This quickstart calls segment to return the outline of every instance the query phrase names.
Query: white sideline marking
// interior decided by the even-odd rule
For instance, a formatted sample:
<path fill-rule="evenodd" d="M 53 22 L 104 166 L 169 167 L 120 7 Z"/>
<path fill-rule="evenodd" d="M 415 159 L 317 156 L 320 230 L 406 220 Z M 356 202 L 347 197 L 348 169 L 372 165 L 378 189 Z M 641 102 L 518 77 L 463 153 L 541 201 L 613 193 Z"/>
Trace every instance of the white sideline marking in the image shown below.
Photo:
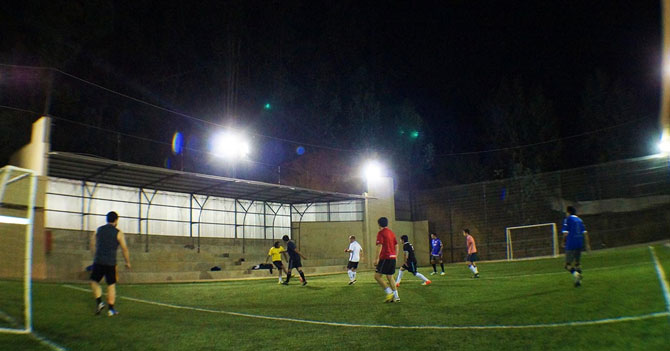
<path fill-rule="evenodd" d="M 666 279 L 666 274 L 656 255 L 653 247 L 649 245 L 649 249 L 655 266 L 656 271 L 664 296 L 666 307 L 666 312 L 670 312 L 670 288 L 668 287 L 668 283 Z"/>
<path fill-rule="evenodd" d="M 411 329 L 418 330 L 422 329 L 453 330 L 497 329 L 520 329 L 543 328 L 551 328 L 571 326 L 578 326 L 608 324 L 622 322 L 635 321 L 670 316 L 670 312 L 666 311 L 634 316 L 627 316 L 601 319 L 597 320 L 564 322 L 521 325 L 483 325 L 461 326 L 444 326 L 422 325 L 410 326 L 394 325 L 372 324 L 362 324 L 320 321 L 285 317 L 276 317 L 226 311 L 178 305 L 122 296 L 119 298 L 135 302 L 170 308 L 220 314 L 242 317 L 309 324 L 342 327 L 369 328 L 398 329 Z M 63 287 L 88 293 L 92 292 L 90 290 L 69 285 L 62 285 Z"/>
<path fill-rule="evenodd" d="M 39 342 L 43 345 L 57 351 L 66 351 L 68 350 L 60 346 L 48 339 L 37 334 L 33 331 L 31 331 L 24 329 L 18 329 L 0 328 L 0 333 L 5 333 L 21 335 L 27 335 L 31 337 Z M 13 318 L 0 310 L 0 318 L 4 319 L 9 323 L 15 326 L 19 325 L 17 321 Z"/>

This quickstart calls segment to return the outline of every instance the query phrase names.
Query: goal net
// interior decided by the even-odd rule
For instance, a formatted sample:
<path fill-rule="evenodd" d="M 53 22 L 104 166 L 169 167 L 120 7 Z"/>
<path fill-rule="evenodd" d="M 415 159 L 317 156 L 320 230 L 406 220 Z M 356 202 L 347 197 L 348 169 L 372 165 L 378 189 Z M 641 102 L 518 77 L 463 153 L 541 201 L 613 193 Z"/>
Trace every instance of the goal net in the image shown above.
<path fill-rule="evenodd" d="M 506 228 L 507 256 L 507 260 L 536 257 L 549 256 L 558 256 L 558 240 L 556 224 L 554 223 L 539 224 L 509 227 Z"/>
<path fill-rule="evenodd" d="M 0 332 L 11 333 L 28 333 L 32 330 L 31 315 L 31 280 L 32 258 L 32 238 L 35 198 L 37 181 L 32 171 L 10 166 L 0 167 Z"/>

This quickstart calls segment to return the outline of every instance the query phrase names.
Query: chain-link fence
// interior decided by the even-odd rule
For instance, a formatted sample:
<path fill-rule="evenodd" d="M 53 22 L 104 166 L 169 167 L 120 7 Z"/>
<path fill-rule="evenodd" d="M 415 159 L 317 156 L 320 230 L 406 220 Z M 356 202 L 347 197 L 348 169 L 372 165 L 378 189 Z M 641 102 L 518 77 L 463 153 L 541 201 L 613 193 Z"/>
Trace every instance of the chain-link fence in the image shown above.
<path fill-rule="evenodd" d="M 666 157 L 644 157 L 555 172 L 539 174 L 494 181 L 454 186 L 417 192 L 411 198 L 412 220 L 429 220 L 430 230 L 440 236 L 445 246 L 444 255 L 445 261 L 462 261 L 466 253 L 465 240 L 461 233 L 463 228 L 469 228 L 476 239 L 479 254 L 482 259 L 502 259 L 506 257 L 505 227 L 554 222 L 560 227 L 566 206 L 571 205 L 576 207 L 590 234 L 592 247 L 596 249 L 654 241 L 670 238 L 670 159 Z"/>

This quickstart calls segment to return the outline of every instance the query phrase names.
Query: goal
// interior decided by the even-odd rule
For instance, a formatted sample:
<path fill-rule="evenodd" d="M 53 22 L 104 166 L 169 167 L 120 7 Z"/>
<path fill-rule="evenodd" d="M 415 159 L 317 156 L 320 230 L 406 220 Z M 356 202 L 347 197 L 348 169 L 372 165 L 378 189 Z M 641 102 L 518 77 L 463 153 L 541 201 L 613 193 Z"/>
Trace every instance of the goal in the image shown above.
<path fill-rule="evenodd" d="M 506 229 L 507 260 L 511 260 L 525 258 L 553 256 L 554 257 L 558 256 L 559 251 L 557 230 L 555 222 L 538 224 L 508 227 Z"/>
<path fill-rule="evenodd" d="M 33 171 L 11 166 L 0 167 L 0 332 L 9 333 L 30 333 L 32 329 L 31 294 L 32 254 L 33 223 L 37 181 Z"/>

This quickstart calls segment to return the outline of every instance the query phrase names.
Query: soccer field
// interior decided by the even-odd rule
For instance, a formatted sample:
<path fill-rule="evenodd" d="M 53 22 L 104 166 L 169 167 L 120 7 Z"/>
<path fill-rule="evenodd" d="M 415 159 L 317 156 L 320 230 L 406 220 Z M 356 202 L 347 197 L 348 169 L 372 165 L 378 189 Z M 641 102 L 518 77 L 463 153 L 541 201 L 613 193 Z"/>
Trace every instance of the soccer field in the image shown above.
<path fill-rule="evenodd" d="M 670 246 L 654 245 L 653 250 L 646 246 L 592 252 L 583 256 L 584 278 L 582 288 L 573 287 L 571 275 L 563 270 L 562 258 L 512 262 L 480 263 L 481 279 L 472 279 L 465 265 L 448 265 L 446 276 L 427 276 L 434 281 L 430 286 L 421 286 L 419 279 L 405 274 L 399 290 L 401 302 L 385 304 L 383 291 L 375 283 L 371 272 L 360 273 L 357 284 L 349 287 L 347 274 L 308 277 L 309 285 L 302 287 L 298 281 L 289 286 L 277 285 L 276 279 L 188 284 L 119 285 L 117 307 L 121 314 L 115 317 L 93 316 L 94 303 L 87 285 L 36 283 L 34 287 L 34 327 L 37 335 L 67 350 L 392 350 L 446 349 L 463 350 L 667 350 L 670 343 L 670 308 L 655 263 L 653 252 L 667 274 L 670 270 Z M 55 350 L 32 336 L 0 334 L 0 350 Z M 0 286 L 6 292 L 15 287 L 16 283 L 3 282 Z M 421 268 L 425 275 L 433 269 Z"/>

